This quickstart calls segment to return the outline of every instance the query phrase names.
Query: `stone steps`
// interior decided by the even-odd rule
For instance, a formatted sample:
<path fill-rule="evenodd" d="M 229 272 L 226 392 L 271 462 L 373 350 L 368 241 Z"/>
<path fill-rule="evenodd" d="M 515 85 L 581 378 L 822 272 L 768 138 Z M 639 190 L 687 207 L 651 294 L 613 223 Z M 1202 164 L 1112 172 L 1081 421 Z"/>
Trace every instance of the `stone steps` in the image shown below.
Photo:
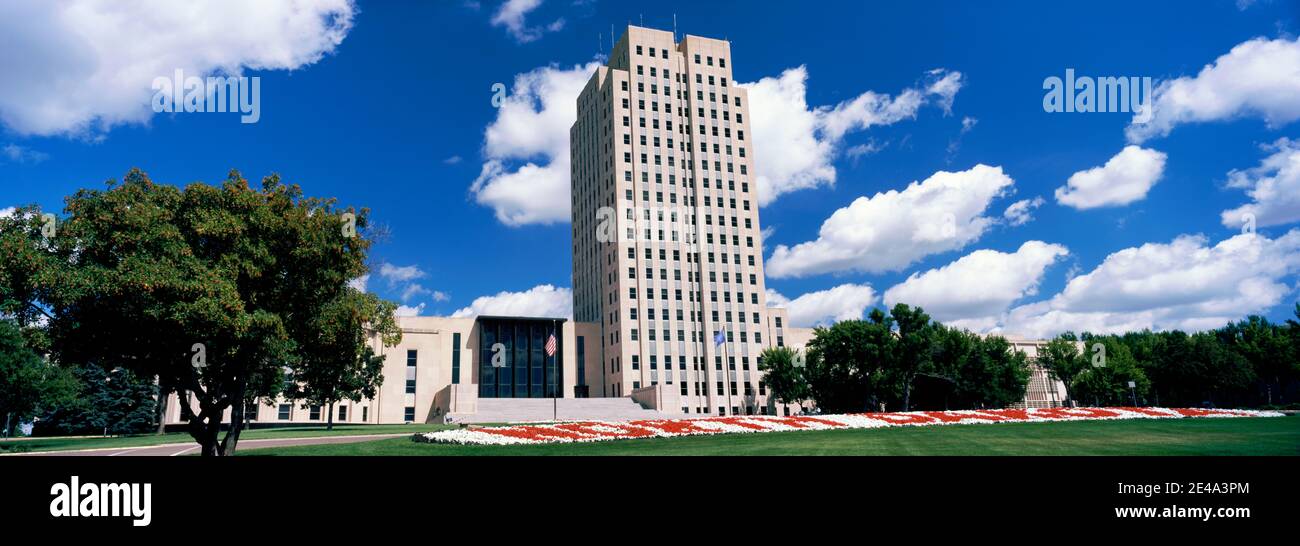
<path fill-rule="evenodd" d="M 476 414 L 452 414 L 448 416 L 449 422 L 462 423 L 497 423 L 566 420 L 629 421 L 633 420 L 675 418 L 681 415 L 663 413 L 643 408 L 630 398 L 545 399 L 478 399 Z"/>

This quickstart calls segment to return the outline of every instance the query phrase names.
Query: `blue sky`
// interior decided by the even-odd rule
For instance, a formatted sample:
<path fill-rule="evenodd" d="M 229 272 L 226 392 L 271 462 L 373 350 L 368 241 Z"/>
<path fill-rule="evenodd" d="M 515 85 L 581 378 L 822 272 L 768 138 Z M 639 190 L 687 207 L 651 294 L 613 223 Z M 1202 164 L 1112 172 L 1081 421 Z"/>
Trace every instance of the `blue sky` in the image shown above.
<path fill-rule="evenodd" d="M 275 171 L 312 194 L 370 208 L 392 235 L 375 248 L 367 288 L 428 315 L 502 310 L 547 313 L 563 308 L 571 273 L 568 222 L 507 224 L 475 185 L 485 165 L 495 160 L 510 174 L 529 162 L 544 168 L 564 142 L 520 146 L 521 134 L 489 151 L 485 132 L 510 114 L 492 105 L 492 84 L 504 83 L 521 110 L 543 114 L 545 98 L 572 108 L 573 99 L 538 88 L 518 94 L 521 74 L 543 81 L 579 72 L 609 48 L 611 25 L 639 24 L 677 31 L 732 40 L 735 81 L 773 83 L 802 66 L 801 93 L 812 121 L 868 92 L 887 105 L 914 89 L 926 98 L 897 120 L 867 113 L 862 127 L 833 138 L 813 128 L 836 179 L 779 195 L 762 209 L 766 252 L 816 241 L 826 219 L 862 196 L 891 213 L 927 204 L 874 198 L 945 170 L 971 180 L 977 165 L 999 168 L 1007 179 L 990 198 L 959 182 L 949 197 L 977 208 L 958 217 L 960 243 L 919 249 L 914 238 L 874 240 L 857 260 L 769 270 L 768 284 L 807 325 L 848 317 L 889 301 L 891 288 L 938 309 L 941 317 L 973 328 L 1046 335 L 1062 329 L 1193 328 L 1255 312 L 1285 320 L 1296 300 L 1299 192 L 1300 146 L 1295 143 L 1300 96 L 1297 5 L 1290 1 L 1092 2 L 1087 5 L 1033 2 L 615 2 L 611 0 L 389 2 L 321 0 L 284 15 L 264 6 L 172 23 L 153 44 L 131 52 L 52 6 L 0 7 L 0 28 L 15 47 L 0 47 L 0 69 L 17 76 L 0 87 L 0 208 L 31 203 L 61 211 L 63 196 L 141 167 L 160 183 L 219 182 L 232 167 L 255 179 Z M 1043 110 L 1043 80 L 1069 69 L 1090 76 L 1149 76 L 1167 91 L 1155 95 L 1160 132 L 1135 138 L 1126 113 L 1048 113 Z M 148 80 L 183 66 L 194 72 L 235 71 L 261 78 L 261 120 L 241 125 L 236 114 L 152 113 Z M 1055 196 L 1073 175 L 1108 164 L 1093 175 L 1100 184 L 1136 184 L 1138 195 L 1094 206 L 1070 206 Z M 1225 211 L 1249 204 L 1261 186 L 1257 240 L 1234 240 L 1243 230 L 1220 219 Z M 961 77 L 948 109 L 929 89 L 936 68 Z M 1003 213 L 1015 201 L 1042 199 L 1018 225 Z M 185 26 L 216 26 L 226 18 L 250 29 L 230 35 Z M 296 18 L 312 20 L 274 33 L 255 23 Z M 874 259 L 880 248 L 904 255 L 902 266 Z M 815 263 L 815 247 L 794 259 Z M 77 109 L 70 121 L 49 112 Z M 50 32 L 22 33 L 17 25 Z"/>

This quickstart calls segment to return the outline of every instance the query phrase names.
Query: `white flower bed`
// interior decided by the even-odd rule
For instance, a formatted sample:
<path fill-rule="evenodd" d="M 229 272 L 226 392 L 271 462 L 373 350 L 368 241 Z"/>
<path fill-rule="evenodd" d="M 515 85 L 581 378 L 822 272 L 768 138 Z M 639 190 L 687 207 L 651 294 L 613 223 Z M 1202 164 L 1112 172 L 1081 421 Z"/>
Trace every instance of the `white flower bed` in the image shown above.
<path fill-rule="evenodd" d="M 1107 407 L 1103 408 L 1065 408 L 940 411 L 780 416 L 755 415 L 616 422 L 585 421 L 519 425 L 503 427 L 479 427 L 440 431 L 414 435 L 412 439 L 419 442 L 466 445 L 502 445 L 589 442 L 641 438 L 809 430 L 860 429 L 902 426 L 923 426 L 957 424 L 1137 419 L 1273 417 L 1282 416 L 1280 412 L 1220 409 Z"/>

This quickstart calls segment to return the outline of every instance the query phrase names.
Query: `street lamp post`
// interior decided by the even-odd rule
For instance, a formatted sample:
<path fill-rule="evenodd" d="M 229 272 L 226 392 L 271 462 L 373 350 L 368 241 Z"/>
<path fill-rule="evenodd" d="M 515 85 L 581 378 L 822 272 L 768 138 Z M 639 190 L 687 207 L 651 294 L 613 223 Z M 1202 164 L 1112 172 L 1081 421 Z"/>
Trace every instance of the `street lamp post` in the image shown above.
<path fill-rule="evenodd" d="M 1128 381 L 1128 385 L 1131 391 L 1131 394 L 1134 408 L 1138 406 L 1136 399 L 1135 388 L 1136 384 L 1135 381 Z"/>

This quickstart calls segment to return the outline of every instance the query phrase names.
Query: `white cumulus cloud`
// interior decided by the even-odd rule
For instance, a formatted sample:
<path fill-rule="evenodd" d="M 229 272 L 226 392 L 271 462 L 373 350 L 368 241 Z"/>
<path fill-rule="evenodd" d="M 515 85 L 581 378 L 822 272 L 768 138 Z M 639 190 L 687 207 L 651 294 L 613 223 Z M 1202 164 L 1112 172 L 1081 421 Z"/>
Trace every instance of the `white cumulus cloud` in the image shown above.
<path fill-rule="evenodd" d="M 1055 198 L 1060 204 L 1082 210 L 1101 207 L 1126 205 L 1145 198 L 1149 191 L 1162 177 L 1167 157 L 1165 153 L 1130 144 L 1101 166 L 1074 173 L 1067 181 L 1066 185 L 1056 189 Z"/>
<path fill-rule="evenodd" d="M 24 164 L 29 163 L 35 164 L 40 163 L 49 158 L 48 154 L 23 146 L 10 143 L 0 148 L 0 157 L 10 163 Z"/>
<path fill-rule="evenodd" d="M 829 289 L 806 293 L 792 300 L 771 289 L 766 290 L 767 306 L 786 308 L 790 325 L 798 327 L 809 327 L 829 324 L 842 320 L 860 319 L 866 310 L 877 301 L 878 296 L 870 286 L 865 284 L 843 284 Z"/>
<path fill-rule="evenodd" d="M 147 122 L 154 113 L 150 105 L 153 78 L 170 77 L 178 68 L 188 75 L 241 74 L 243 70 L 291 70 L 315 63 L 338 46 L 350 31 L 356 10 L 352 0 L 298 0 L 270 2 L 259 0 L 196 0 L 180 4 L 167 0 L 67 0 L 46 2 L 0 2 L 0 75 L 0 120 L 17 134 L 97 136 L 118 124 Z"/>
<path fill-rule="evenodd" d="M 568 68 L 547 66 L 517 75 L 496 117 L 485 131 L 484 162 L 470 189 L 477 203 L 493 209 L 498 220 L 509 226 L 566 222 L 570 219 L 570 163 L 569 130 L 576 120 L 576 98 L 601 63 L 593 62 Z M 961 73 L 939 69 L 928 74 L 920 87 L 907 89 L 895 97 L 870 91 L 836 105 L 810 108 L 805 100 L 807 71 L 800 67 L 783 71 L 782 76 L 740 86 L 748 87 L 760 206 L 768 204 L 782 193 L 834 183 L 836 174 L 832 161 L 845 134 L 914 117 L 921 106 L 930 102 L 948 108 L 963 79 Z M 856 148 L 858 157 L 868 149 Z M 766 153 L 762 150 L 780 150 L 780 153 Z"/>
<path fill-rule="evenodd" d="M 934 318 L 951 325 L 978 331 L 986 330 L 995 325 L 998 319 L 1013 303 L 1022 298 L 1035 295 L 1047 268 L 1069 253 L 1065 246 L 1038 241 L 1026 241 L 1016 252 L 1008 253 L 991 250 L 978 250 L 942 267 L 912 274 L 904 281 L 888 289 L 883 296 L 885 304 L 891 307 L 899 302 L 922 307 Z"/>
<path fill-rule="evenodd" d="M 1132 123 L 1125 132 L 1131 142 L 1139 143 L 1154 137 L 1165 136 L 1180 124 L 1226 120 L 1249 116 L 1261 118 L 1271 127 L 1276 128 L 1300 118 L 1300 64 L 1300 39 L 1267 39 L 1260 37 L 1241 43 L 1205 67 L 1194 77 L 1182 77 L 1160 83 L 1154 91 L 1152 118 L 1147 123 Z"/>
<path fill-rule="evenodd" d="M 1032 211 L 1045 203 L 1043 197 L 1034 197 L 1036 198 L 1017 201 L 1006 208 L 1003 214 L 1004 219 L 1012 226 L 1019 226 L 1033 220 Z"/>
<path fill-rule="evenodd" d="M 419 316 L 425 308 L 425 303 L 421 303 L 415 306 L 399 305 L 395 311 L 394 314 L 399 317 L 410 317 Z"/>
<path fill-rule="evenodd" d="M 1073 277 L 1062 291 L 1050 299 L 1013 308 L 1004 319 L 1001 331 L 1037 337 L 1048 337 L 1067 330 L 1078 332 L 1113 333 L 1146 329 L 1198 331 L 1215 328 L 1253 313 L 1261 313 L 1278 304 L 1295 291 L 1290 284 L 1300 269 L 1300 229 L 1294 229 L 1274 240 L 1258 234 L 1240 234 L 1211 245 L 1205 236 L 1183 235 L 1168 243 L 1149 243 L 1112 253 L 1092 271 Z"/>
<path fill-rule="evenodd" d="M 932 103 L 949 113 L 954 98 L 964 81 L 960 72 L 937 69 L 930 71 L 919 86 L 905 89 L 895 96 L 869 91 L 834 105 L 810 107 L 806 100 L 808 72 L 805 65 L 783 71 L 778 77 L 765 77 L 756 82 L 739 84 L 748 90 L 756 164 L 759 205 L 768 205 L 783 193 L 835 184 L 836 171 L 832 163 L 846 134 L 915 118 L 922 105 Z M 854 147 L 859 156 L 864 148 Z"/>
<path fill-rule="evenodd" d="M 484 148 L 485 163 L 471 188 L 477 202 L 493 209 L 498 220 L 509 226 L 565 222 L 570 219 L 569 129 L 576 120 L 576 99 L 599 64 L 594 62 L 566 69 L 550 66 L 517 75 L 512 88 L 499 110 L 496 119 L 486 128 Z"/>
<path fill-rule="evenodd" d="M 542 4 L 542 0 L 506 0 L 493 15 L 490 21 L 493 26 L 504 27 L 511 36 L 519 43 L 528 43 L 541 38 L 545 32 L 555 32 L 564 28 L 566 22 L 562 17 L 544 26 L 529 26 L 526 20 L 527 16 Z"/>
<path fill-rule="evenodd" d="M 1300 141 L 1283 138 L 1264 146 L 1265 151 L 1272 153 L 1262 161 L 1260 165 L 1251 169 L 1230 171 L 1227 186 L 1244 190 L 1253 202 L 1222 212 L 1221 219 L 1224 226 L 1237 227 L 1243 225 L 1243 218 L 1253 217 L 1256 225 L 1261 226 L 1281 225 L 1300 221 Z"/>
<path fill-rule="evenodd" d="M 407 266 L 397 266 L 385 261 L 380 268 L 380 276 L 392 283 L 407 282 L 419 278 L 425 277 L 426 273 L 417 266 L 413 265 Z"/>
<path fill-rule="evenodd" d="M 379 276 L 387 281 L 388 287 L 398 291 L 400 300 L 405 303 L 421 296 L 428 295 L 435 301 L 444 301 L 449 298 L 442 292 L 436 292 L 415 281 L 422 278 L 427 277 L 427 273 L 415 265 L 399 266 L 384 261 L 379 268 Z M 355 283 L 360 281 L 363 288 L 370 275 L 367 275 L 361 279 L 351 281 Z"/>
<path fill-rule="evenodd" d="M 954 172 L 940 171 L 923 181 L 910 183 L 903 191 L 893 190 L 854 200 L 849 206 L 838 209 L 822 224 L 817 239 L 791 246 L 778 245 L 768 261 L 768 275 L 775 278 L 808 276 L 823 273 L 857 271 L 874 273 L 900 270 L 928 255 L 959 249 L 979 239 L 996 220 L 985 214 L 991 202 L 1012 189 L 1015 182 L 1000 168 L 980 164 L 966 171 Z"/>
<path fill-rule="evenodd" d="M 471 317 L 481 315 L 558 318 L 569 318 L 572 313 L 572 289 L 545 284 L 537 286 L 523 292 L 503 291 L 494 295 L 476 298 L 470 305 L 454 312 L 452 317 Z"/>

